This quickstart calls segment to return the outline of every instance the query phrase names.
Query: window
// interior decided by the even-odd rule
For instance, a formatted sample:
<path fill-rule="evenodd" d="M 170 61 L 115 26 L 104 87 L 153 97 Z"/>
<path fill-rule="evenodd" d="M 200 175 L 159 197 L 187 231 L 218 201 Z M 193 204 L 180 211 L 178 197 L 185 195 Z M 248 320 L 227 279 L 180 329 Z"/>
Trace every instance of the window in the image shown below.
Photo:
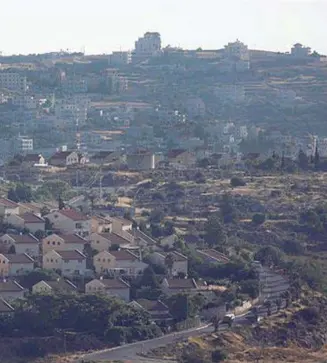
<path fill-rule="evenodd" d="M 57 242 L 57 245 L 60 246 L 60 242 Z"/>
<path fill-rule="evenodd" d="M 53 259 L 49 260 L 52 262 L 50 263 L 53 263 Z"/>
<path fill-rule="evenodd" d="M 99 240 L 95 242 L 98 244 L 101 242 Z"/>
<path fill-rule="evenodd" d="M 48 241 L 47 244 L 50 245 L 50 241 Z"/>
<path fill-rule="evenodd" d="M 52 243 L 54 246 L 56 244 L 54 240 Z"/>
<path fill-rule="evenodd" d="M 80 229 L 82 228 L 82 224 L 80 223 L 76 223 L 75 226 L 75 228 Z"/>
<path fill-rule="evenodd" d="M 106 262 L 106 259 L 103 259 L 103 262 Z"/>
<path fill-rule="evenodd" d="M 101 260 L 102 259 L 98 258 L 98 262 L 101 262 Z"/>

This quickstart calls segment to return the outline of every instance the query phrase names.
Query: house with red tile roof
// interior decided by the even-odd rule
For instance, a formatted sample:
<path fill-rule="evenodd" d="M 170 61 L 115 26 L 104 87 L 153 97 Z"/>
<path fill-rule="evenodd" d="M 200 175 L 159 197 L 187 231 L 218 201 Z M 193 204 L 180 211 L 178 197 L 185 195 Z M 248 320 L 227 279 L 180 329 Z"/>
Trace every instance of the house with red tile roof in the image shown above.
<path fill-rule="evenodd" d="M 117 297 L 129 303 L 130 299 L 130 285 L 125 281 L 121 278 L 117 278 L 109 279 L 100 277 L 99 279 L 94 279 L 89 282 L 85 284 L 85 294 L 103 294 L 112 297 Z"/>
<path fill-rule="evenodd" d="M 96 273 L 100 275 L 107 274 L 113 274 L 113 275 L 122 273 L 131 276 L 136 276 L 143 272 L 148 265 L 140 260 L 138 256 L 132 252 L 128 250 L 119 250 L 117 251 L 104 251 L 100 252 L 93 257 L 93 262 Z"/>
<path fill-rule="evenodd" d="M 0 198 L 0 216 L 7 216 L 13 214 L 19 215 L 19 205 L 15 202 L 6 198 Z"/>
<path fill-rule="evenodd" d="M 104 251 L 108 251 L 109 249 L 112 245 L 116 245 L 121 246 L 130 244 L 129 240 L 124 238 L 124 237 L 114 233 L 92 233 L 90 237 L 90 240 L 92 249 L 96 250 L 99 252 Z"/>
<path fill-rule="evenodd" d="M 25 253 L 34 258 L 38 258 L 39 254 L 39 241 L 36 237 L 31 234 L 5 234 L 0 237 L 0 244 L 8 251 L 12 245 L 13 247 L 14 245 L 15 253 L 19 254 L 23 254 Z"/>
<path fill-rule="evenodd" d="M 164 278 L 163 282 L 162 282 L 161 286 L 164 292 L 168 295 L 172 295 L 180 293 L 196 293 L 200 291 L 200 287 L 196 281 L 194 279 L 190 278 L 183 279 L 173 278 L 175 279 L 168 278 Z"/>
<path fill-rule="evenodd" d="M 81 236 L 77 234 L 52 234 L 42 239 L 42 250 L 43 254 L 44 254 L 51 250 L 62 251 L 76 250 L 83 251 L 85 246 L 88 241 Z"/>
<path fill-rule="evenodd" d="M 24 228 L 28 229 L 31 233 L 35 233 L 37 231 L 42 230 L 40 231 L 45 231 L 45 220 L 41 217 L 33 213 L 27 212 L 21 215 L 12 214 L 10 215 L 6 218 L 6 222 L 16 227 L 17 228 L 24 229 Z"/>
<path fill-rule="evenodd" d="M 0 281 L 0 298 L 10 302 L 10 301 L 24 298 L 24 295 L 26 291 L 27 290 L 16 281 L 11 279 L 3 279 L 1 280 Z"/>
<path fill-rule="evenodd" d="M 74 151 L 58 151 L 60 152 L 56 152 L 54 155 L 53 154 L 49 160 L 49 165 L 60 167 L 65 167 L 70 166 L 75 164 L 79 164 L 79 160 L 80 160 L 78 153 Z"/>
<path fill-rule="evenodd" d="M 63 234 L 77 234 L 85 238 L 89 236 L 91 232 L 92 226 L 91 218 L 82 213 L 77 211 L 73 209 L 64 209 L 57 211 L 55 211 L 45 216 L 53 224 L 53 228 L 59 231 Z"/>
<path fill-rule="evenodd" d="M 30 256 L 26 254 L 0 254 L 0 276 L 7 277 L 13 277 L 21 275 L 30 272 L 34 269 L 34 259 Z"/>
<path fill-rule="evenodd" d="M 60 271 L 62 276 L 68 277 L 77 276 L 84 276 L 86 272 L 86 256 L 82 252 L 77 250 L 65 251 L 58 251 L 52 250 L 47 252 L 47 253 L 43 255 L 43 268 L 51 270 Z"/>

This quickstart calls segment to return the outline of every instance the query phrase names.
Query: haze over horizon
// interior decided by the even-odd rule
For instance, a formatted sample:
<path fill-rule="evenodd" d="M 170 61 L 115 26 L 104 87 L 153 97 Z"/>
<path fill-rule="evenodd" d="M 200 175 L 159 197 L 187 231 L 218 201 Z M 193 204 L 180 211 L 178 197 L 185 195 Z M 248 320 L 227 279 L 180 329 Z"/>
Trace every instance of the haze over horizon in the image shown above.
<path fill-rule="evenodd" d="M 0 32 L 5 35 L 0 41 L 0 50 L 4 55 L 38 53 L 68 49 L 72 51 L 80 51 L 85 47 L 87 54 L 109 53 L 115 50 L 126 50 L 134 48 L 134 41 L 148 31 L 157 31 L 161 34 L 163 46 L 170 45 L 189 49 L 201 47 L 205 49 L 219 49 L 229 42 L 239 39 L 245 43 L 252 49 L 262 49 L 288 52 L 294 43 L 299 42 L 323 54 L 327 54 L 327 45 L 322 36 L 326 32 L 327 0 L 204 0 L 200 2 L 196 0 L 122 0 L 118 2 L 110 0 L 59 0 L 47 7 L 44 0 L 11 0 L 2 4 L 0 19 Z"/>

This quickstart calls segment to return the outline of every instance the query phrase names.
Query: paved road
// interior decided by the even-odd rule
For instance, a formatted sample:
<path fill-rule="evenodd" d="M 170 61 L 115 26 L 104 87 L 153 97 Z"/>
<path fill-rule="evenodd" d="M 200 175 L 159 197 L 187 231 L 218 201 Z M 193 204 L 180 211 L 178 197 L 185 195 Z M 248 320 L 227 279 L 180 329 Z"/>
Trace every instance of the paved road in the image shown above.
<path fill-rule="evenodd" d="M 193 336 L 198 336 L 205 333 L 213 332 L 212 323 L 198 328 L 192 329 L 167 335 L 147 341 L 134 343 L 100 351 L 84 355 L 81 359 L 94 361 L 123 360 L 132 360 L 135 362 L 142 362 L 145 360 L 138 356 L 139 354 L 146 353 L 156 348 L 170 344 L 177 341 L 186 339 Z M 277 274 L 266 268 L 263 268 L 260 273 L 260 281 L 264 282 L 263 297 L 267 299 L 274 299 L 289 287 L 289 285 L 285 278 Z M 246 318 L 248 314 L 243 314 L 235 318 L 234 324 L 241 325 L 250 323 Z M 259 309 L 259 316 L 267 316 L 266 309 L 262 305 Z M 228 329 L 228 325 L 221 325 L 219 329 L 222 331 Z M 273 309 L 271 313 L 275 313 Z"/>
<path fill-rule="evenodd" d="M 142 358 L 138 358 L 138 354 L 146 353 L 156 348 L 189 338 L 193 336 L 198 336 L 205 333 L 213 332 L 212 324 L 208 324 L 199 328 L 195 328 L 185 331 L 175 333 L 142 342 L 138 342 L 109 349 L 88 354 L 80 359 L 97 361 L 118 360 L 124 360 L 143 361 Z M 239 325 L 248 323 L 246 317 L 247 313 L 236 317 L 234 323 Z M 221 325 L 219 329 L 221 331 L 228 329 L 228 325 Z"/>

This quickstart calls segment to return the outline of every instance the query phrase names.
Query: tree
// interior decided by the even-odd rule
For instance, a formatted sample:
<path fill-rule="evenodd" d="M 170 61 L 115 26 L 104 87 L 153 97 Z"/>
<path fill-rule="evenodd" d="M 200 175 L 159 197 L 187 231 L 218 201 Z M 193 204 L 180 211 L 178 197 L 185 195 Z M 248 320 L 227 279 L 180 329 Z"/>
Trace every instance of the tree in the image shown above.
<path fill-rule="evenodd" d="M 303 169 L 307 169 L 308 167 L 308 158 L 306 154 L 304 153 L 302 149 L 299 152 L 298 159 L 299 167 Z"/>
<path fill-rule="evenodd" d="M 225 245 L 226 243 L 226 236 L 223 225 L 221 224 L 220 219 L 218 215 L 213 215 L 208 218 L 207 224 L 206 222 L 205 227 L 205 234 L 204 239 L 207 244 L 211 247 L 218 245 Z"/>
<path fill-rule="evenodd" d="M 45 237 L 45 232 L 42 230 L 37 230 L 34 234 L 35 237 L 39 240 L 40 240 Z"/>
<path fill-rule="evenodd" d="M 178 358 L 178 363 L 209 363 L 210 361 L 207 351 L 196 344 L 191 344 L 193 345 L 188 345 L 184 347 L 181 355 L 179 359 Z"/>
<path fill-rule="evenodd" d="M 220 349 L 217 349 L 213 351 L 211 357 L 213 363 L 218 363 L 223 361 L 227 359 L 227 357 L 228 357 L 226 352 Z"/>
<path fill-rule="evenodd" d="M 265 214 L 261 213 L 257 213 L 253 215 L 252 219 L 252 223 L 256 225 L 260 225 L 264 223 L 265 221 Z"/>
<path fill-rule="evenodd" d="M 32 198 L 32 191 L 30 187 L 23 184 L 19 184 L 14 188 L 12 188 L 8 190 L 8 195 L 7 193 L 8 199 L 12 200 L 16 202 L 31 202 Z"/>
<path fill-rule="evenodd" d="M 58 200 L 58 208 L 59 210 L 63 210 L 65 208 L 65 204 L 61 197 L 61 195 L 59 195 Z"/>
<path fill-rule="evenodd" d="M 281 251 L 276 247 L 271 246 L 267 246 L 259 249 L 256 253 L 254 257 L 254 259 L 261 262 L 262 264 L 269 265 L 273 264 L 274 265 L 279 265 L 280 263 L 283 259 L 283 255 Z"/>
<path fill-rule="evenodd" d="M 318 150 L 318 146 L 316 146 L 314 158 L 314 162 L 315 168 L 318 168 L 319 164 L 320 158 Z"/>
<path fill-rule="evenodd" d="M 43 217 L 48 214 L 50 213 L 50 209 L 47 207 L 45 206 L 41 208 L 40 213 L 42 217 Z"/>
<path fill-rule="evenodd" d="M 267 309 L 267 313 L 269 317 L 271 314 L 271 312 L 272 302 L 269 300 L 268 300 L 264 302 L 264 305 Z"/>
<path fill-rule="evenodd" d="M 234 187 L 245 186 L 246 184 L 246 182 L 242 179 L 238 177 L 232 177 L 230 181 L 231 186 Z"/>
<path fill-rule="evenodd" d="M 16 254 L 16 252 L 15 245 L 11 245 L 8 250 L 8 254 Z"/>
<path fill-rule="evenodd" d="M 165 265 L 167 268 L 169 272 L 170 277 L 172 277 L 172 272 L 175 260 L 175 258 L 173 254 L 172 253 L 168 253 L 165 257 Z"/>

